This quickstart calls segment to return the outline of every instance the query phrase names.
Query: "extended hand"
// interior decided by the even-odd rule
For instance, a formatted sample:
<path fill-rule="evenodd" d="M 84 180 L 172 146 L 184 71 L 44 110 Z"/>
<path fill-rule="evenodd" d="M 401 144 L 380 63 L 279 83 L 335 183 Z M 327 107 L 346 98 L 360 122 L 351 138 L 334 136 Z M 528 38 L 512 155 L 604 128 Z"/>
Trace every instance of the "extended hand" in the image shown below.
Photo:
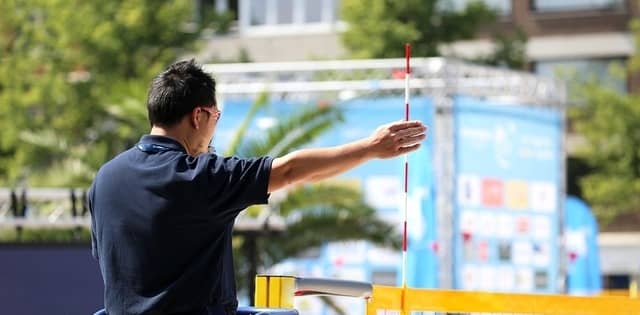
<path fill-rule="evenodd" d="M 374 133 L 369 137 L 371 142 L 370 146 L 372 157 L 381 158 L 392 158 L 418 149 L 422 141 L 426 139 L 427 127 L 419 121 L 399 121 L 378 127 Z"/>

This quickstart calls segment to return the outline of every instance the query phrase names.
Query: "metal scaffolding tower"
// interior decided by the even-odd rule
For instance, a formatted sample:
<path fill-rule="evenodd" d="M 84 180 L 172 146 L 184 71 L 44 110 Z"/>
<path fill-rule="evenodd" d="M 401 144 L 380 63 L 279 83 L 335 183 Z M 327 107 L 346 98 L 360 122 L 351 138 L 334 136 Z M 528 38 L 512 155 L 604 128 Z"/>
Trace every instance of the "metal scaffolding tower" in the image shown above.
<path fill-rule="evenodd" d="M 457 60 L 442 58 L 412 58 L 412 74 L 410 86 L 412 95 L 425 95 L 432 98 L 436 107 L 435 126 L 430 126 L 435 132 L 435 149 L 434 166 L 438 188 L 436 203 L 438 215 L 438 241 L 442 248 L 452 248 L 453 238 L 452 226 L 453 222 L 454 169 L 454 123 L 452 110 L 454 97 L 461 95 L 498 101 L 505 104 L 516 103 L 534 107 L 554 108 L 562 112 L 566 101 L 566 90 L 563 83 L 549 78 L 544 78 L 528 73 L 471 64 Z M 205 70 L 211 73 L 217 81 L 217 91 L 223 107 L 225 99 L 254 97 L 260 93 L 267 92 L 274 98 L 302 101 L 317 100 L 340 101 L 358 97 L 381 95 L 401 95 L 404 88 L 404 59 L 378 59 L 372 60 L 308 61 L 300 62 L 213 64 L 205 65 Z M 452 255 L 441 255 L 439 278 L 442 288 L 452 287 Z"/>

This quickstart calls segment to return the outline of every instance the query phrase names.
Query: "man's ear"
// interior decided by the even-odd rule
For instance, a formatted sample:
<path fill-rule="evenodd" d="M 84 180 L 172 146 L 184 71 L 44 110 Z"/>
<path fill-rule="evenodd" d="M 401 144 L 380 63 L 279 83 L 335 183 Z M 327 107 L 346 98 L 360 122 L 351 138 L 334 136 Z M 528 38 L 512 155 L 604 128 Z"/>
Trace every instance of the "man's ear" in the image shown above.
<path fill-rule="evenodd" d="M 197 130 L 199 129 L 199 109 L 195 108 L 194 108 L 189 115 L 189 121 L 191 126 Z"/>

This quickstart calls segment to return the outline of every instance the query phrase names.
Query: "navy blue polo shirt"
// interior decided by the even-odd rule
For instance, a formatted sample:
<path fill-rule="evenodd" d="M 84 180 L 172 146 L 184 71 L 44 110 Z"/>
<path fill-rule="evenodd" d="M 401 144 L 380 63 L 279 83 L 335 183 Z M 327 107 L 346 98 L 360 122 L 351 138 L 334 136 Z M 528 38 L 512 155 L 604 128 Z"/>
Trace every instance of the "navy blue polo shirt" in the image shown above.
<path fill-rule="evenodd" d="M 92 254 L 98 259 L 105 286 L 105 308 L 110 315 L 133 314 L 207 314 L 226 307 L 235 308 L 237 304 L 232 256 L 231 237 L 234 220 L 241 210 L 253 204 L 265 204 L 268 200 L 268 184 L 272 161 L 270 157 L 244 159 L 206 154 L 195 157 L 189 156 L 179 142 L 164 136 L 147 135 L 142 137 L 139 144 L 119 155 L 101 167 L 94 180 L 88 196 L 92 220 Z"/>

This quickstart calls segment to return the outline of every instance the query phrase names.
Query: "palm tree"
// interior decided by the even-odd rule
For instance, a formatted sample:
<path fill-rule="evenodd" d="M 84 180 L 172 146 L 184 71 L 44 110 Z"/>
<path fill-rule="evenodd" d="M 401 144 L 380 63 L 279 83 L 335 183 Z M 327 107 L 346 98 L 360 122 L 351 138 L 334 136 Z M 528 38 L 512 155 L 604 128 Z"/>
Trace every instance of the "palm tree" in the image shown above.
<path fill-rule="evenodd" d="M 318 184 L 308 184 L 288 189 L 281 198 L 273 198 L 268 206 L 254 206 L 247 210 L 251 216 L 266 212 L 282 217 L 286 223 L 286 231 L 279 233 L 270 233 L 260 238 L 237 236 L 235 240 L 236 250 L 235 257 L 245 259 L 236 259 L 236 267 L 240 288 L 248 288 L 249 298 L 253 304 L 253 281 L 255 277 L 257 266 L 251 266 L 250 257 L 256 258 L 261 268 L 268 268 L 286 259 L 298 256 L 308 250 L 330 242 L 354 240 L 366 240 L 380 246 L 400 248 L 400 238 L 391 225 L 379 219 L 374 209 L 366 203 L 360 190 L 352 186 L 336 181 L 326 181 Z M 335 106 L 308 106 L 282 119 L 274 126 L 267 130 L 265 136 L 260 139 L 246 140 L 244 136 L 250 124 L 261 108 L 268 104 L 268 96 L 263 93 L 252 105 L 230 143 L 225 155 L 260 156 L 266 155 L 281 156 L 309 144 L 343 120 L 342 110 Z M 261 248 L 260 254 L 251 252 L 257 248 Z"/>

